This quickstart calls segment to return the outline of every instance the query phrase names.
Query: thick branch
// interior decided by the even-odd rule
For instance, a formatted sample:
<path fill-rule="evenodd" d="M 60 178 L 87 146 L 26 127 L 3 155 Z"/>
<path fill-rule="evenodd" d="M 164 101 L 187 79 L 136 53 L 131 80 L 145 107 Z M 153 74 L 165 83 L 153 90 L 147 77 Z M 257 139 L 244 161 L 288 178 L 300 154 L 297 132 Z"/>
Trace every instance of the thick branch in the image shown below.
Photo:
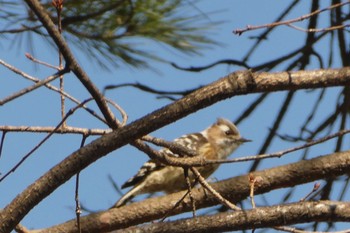
<path fill-rule="evenodd" d="M 324 201 L 319 201 L 317 202 L 300 202 L 289 204 L 258 208 L 250 210 L 246 210 L 231 212 L 221 213 L 209 216 L 203 216 L 195 218 L 184 219 L 171 222 L 154 223 L 138 227 L 133 227 L 130 229 L 134 232 L 145 232 L 150 233 L 155 232 L 159 233 L 166 232 L 178 233 L 195 232 L 221 232 L 242 230 L 263 228 L 302 223 L 306 223 L 316 221 L 339 222 L 350 222 L 350 202 Z"/>
<path fill-rule="evenodd" d="M 192 207 L 189 198 L 186 198 L 183 203 L 174 209 L 174 203 L 181 199 L 186 191 L 175 193 L 170 195 L 147 199 L 143 201 L 134 203 L 118 208 L 114 208 L 107 211 L 89 215 L 81 218 L 81 225 L 84 232 L 104 232 L 139 224 L 161 218 L 166 215 L 173 215 L 185 212 L 190 211 Z M 317 180 L 346 174 L 350 168 L 350 151 L 346 151 L 324 156 L 309 160 L 303 160 L 299 162 L 252 173 L 255 178 L 259 176 L 262 178 L 255 187 L 254 195 L 270 192 L 271 190 L 294 186 Z M 239 202 L 247 198 L 250 192 L 249 179 L 249 174 L 210 184 L 212 187 L 225 198 L 234 203 Z M 197 209 L 219 204 L 217 198 L 201 188 L 192 190 L 192 195 L 195 201 Z M 43 231 L 52 233 L 57 232 L 75 232 L 75 220 L 70 221 L 47 229 Z M 244 218 L 245 213 L 241 212 L 240 218 Z"/>
<path fill-rule="evenodd" d="M 14 228 L 18 223 L 32 208 L 75 174 L 100 158 L 113 151 L 139 138 L 192 113 L 215 103 L 221 100 L 238 95 L 261 92 L 265 92 L 336 86 L 346 85 L 350 84 L 350 68 L 342 68 L 340 69 L 271 73 L 253 73 L 249 71 L 241 71 L 230 74 L 209 85 L 199 89 L 183 98 L 137 120 L 127 125 L 97 139 L 68 156 L 68 157 L 45 174 L 15 198 L 0 214 L 0 232 L 8 232 Z"/>
<path fill-rule="evenodd" d="M 106 103 L 103 96 L 98 89 L 93 83 L 85 72 L 80 66 L 73 55 L 69 47 L 50 18 L 47 12 L 42 6 L 38 0 L 24 0 L 36 15 L 44 26 L 48 32 L 50 36 L 58 47 L 60 52 L 63 56 L 67 64 L 66 64 L 74 73 L 89 92 L 96 102 L 98 106 L 108 123 L 110 127 L 115 128 L 115 118 L 113 114 L 110 110 Z"/>

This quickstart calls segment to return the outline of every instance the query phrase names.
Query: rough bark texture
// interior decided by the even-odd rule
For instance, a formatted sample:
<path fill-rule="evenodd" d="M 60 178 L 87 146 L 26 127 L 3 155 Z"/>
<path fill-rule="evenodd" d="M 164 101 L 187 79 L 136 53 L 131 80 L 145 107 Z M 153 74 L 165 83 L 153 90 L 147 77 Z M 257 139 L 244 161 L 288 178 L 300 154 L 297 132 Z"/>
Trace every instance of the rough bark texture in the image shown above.
<path fill-rule="evenodd" d="M 238 95 L 260 92 L 265 92 L 311 88 L 327 87 L 350 84 L 350 68 L 342 68 L 340 69 L 271 73 L 253 73 L 250 71 L 241 71 L 232 73 L 211 84 L 199 89 L 179 100 L 141 118 L 140 119 L 99 138 L 70 155 L 64 160 L 50 170 L 15 198 L 0 214 L 0 232 L 8 232 L 15 227 L 30 210 L 42 200 L 77 173 L 98 159 L 115 150 L 147 134 L 200 109 L 204 108 L 221 100 Z"/>
<path fill-rule="evenodd" d="M 80 218 L 83 232 L 105 232 L 123 228 L 161 218 L 170 212 L 173 215 L 191 210 L 191 204 L 188 197 L 178 208 L 173 209 L 176 202 L 184 196 L 185 192 L 178 192 L 170 195 L 148 199 L 119 208 L 117 208 Z M 350 168 L 350 151 L 347 151 L 319 157 L 309 160 L 305 160 L 295 163 L 269 169 L 252 173 L 256 177 L 261 175 L 262 179 L 256 187 L 255 192 L 256 195 L 268 192 L 272 190 L 307 183 L 316 180 L 339 176 L 347 173 Z M 244 175 L 212 184 L 212 187 L 222 195 L 234 203 L 243 200 L 249 196 L 249 175 Z M 218 200 L 207 192 L 200 188 L 193 190 L 193 196 L 197 208 L 202 208 L 218 204 Z M 76 219 L 53 227 L 42 232 L 76 232 Z M 292 220 L 284 222 L 286 225 L 298 222 L 308 222 L 310 218 L 305 218 L 300 215 L 299 219 L 295 216 L 289 216 L 288 212 L 284 214 Z M 244 219 L 245 213 L 243 210 L 240 215 L 241 222 L 236 223 L 240 225 L 248 224 L 250 220 Z M 273 217 L 268 226 L 276 226 L 283 223 L 275 223 Z M 234 230 L 236 226 L 234 224 L 230 227 Z M 253 225 L 257 227 L 264 225 Z M 214 227 L 219 227 L 219 223 Z M 216 215 L 212 216 L 215 220 Z M 221 223 L 225 225 L 226 221 Z"/>
<path fill-rule="evenodd" d="M 163 233 L 170 232 L 175 233 L 198 232 L 220 232 L 253 229 L 264 227 L 273 227 L 281 225 L 302 223 L 314 221 L 350 221 L 350 203 L 331 201 L 320 201 L 318 202 L 301 202 L 289 204 L 266 207 L 258 208 L 246 211 L 239 211 L 224 213 L 220 213 L 213 216 L 205 216 L 165 223 L 154 223 L 140 227 L 132 227 L 122 232 L 142 232 Z"/>

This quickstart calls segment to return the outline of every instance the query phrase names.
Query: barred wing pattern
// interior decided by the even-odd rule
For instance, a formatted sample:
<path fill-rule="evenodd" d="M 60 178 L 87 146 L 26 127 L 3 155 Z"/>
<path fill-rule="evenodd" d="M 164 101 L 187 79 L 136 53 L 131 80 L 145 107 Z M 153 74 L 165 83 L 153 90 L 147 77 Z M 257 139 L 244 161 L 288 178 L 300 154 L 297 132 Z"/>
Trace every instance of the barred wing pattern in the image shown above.
<path fill-rule="evenodd" d="M 143 181 L 147 176 L 153 172 L 161 169 L 165 167 L 166 166 L 153 160 L 150 160 L 143 164 L 143 165 L 139 170 L 137 174 L 125 182 L 121 187 L 122 189 L 127 187 L 134 186 Z M 174 140 L 174 142 L 179 144 L 182 146 L 194 151 L 198 152 L 198 148 L 207 143 L 209 143 L 208 142 L 207 138 L 202 135 L 204 134 L 198 133 L 193 133 L 191 134 L 185 135 L 181 137 Z M 165 153 L 170 156 L 179 157 L 184 157 L 181 155 L 175 154 L 167 148 L 164 148 L 160 150 L 161 153 Z"/>

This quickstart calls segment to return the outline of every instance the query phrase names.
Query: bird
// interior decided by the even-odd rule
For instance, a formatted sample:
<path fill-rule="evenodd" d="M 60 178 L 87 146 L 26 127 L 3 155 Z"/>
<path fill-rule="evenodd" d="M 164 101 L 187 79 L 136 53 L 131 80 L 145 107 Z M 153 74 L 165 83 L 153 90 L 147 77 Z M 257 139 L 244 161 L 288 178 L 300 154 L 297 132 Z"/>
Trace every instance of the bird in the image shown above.
<path fill-rule="evenodd" d="M 201 132 L 187 134 L 175 139 L 174 142 L 196 153 L 196 156 L 201 156 L 207 160 L 226 159 L 236 149 L 243 143 L 251 141 L 242 137 L 241 136 L 237 127 L 229 120 L 222 118 L 218 118 L 216 122 Z M 112 208 L 117 208 L 124 205 L 137 195 L 149 193 L 164 192 L 168 194 L 186 189 L 187 186 L 184 174 L 184 170 L 182 167 L 170 166 L 165 165 L 157 161 L 151 159 L 142 165 L 137 174 L 125 182 L 121 187 L 122 189 L 133 186 L 130 190 L 119 199 Z M 219 166 L 219 164 L 210 164 L 196 168 L 204 178 L 208 178 Z M 183 157 L 185 156 L 176 154 L 166 148 L 164 148 L 159 151 L 173 157 Z M 188 170 L 188 175 L 193 182 L 195 179 L 194 175 Z"/>

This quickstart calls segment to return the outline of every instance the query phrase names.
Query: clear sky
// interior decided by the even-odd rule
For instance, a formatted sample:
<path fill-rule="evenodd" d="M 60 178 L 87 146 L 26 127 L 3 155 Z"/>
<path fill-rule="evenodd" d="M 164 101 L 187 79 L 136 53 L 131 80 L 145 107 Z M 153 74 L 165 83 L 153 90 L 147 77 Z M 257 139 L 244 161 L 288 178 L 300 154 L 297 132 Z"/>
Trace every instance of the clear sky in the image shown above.
<path fill-rule="evenodd" d="M 204 21 L 224 21 L 210 32 L 210 36 L 223 44 L 203 50 L 200 56 L 187 56 L 161 45 L 146 41 L 139 40 L 143 47 L 183 67 L 206 65 L 221 59 L 241 59 L 255 42 L 248 37 L 259 35 L 259 30 L 245 33 L 241 36 L 233 35 L 232 30 L 250 25 L 271 23 L 291 1 L 254 0 L 244 1 L 235 1 L 223 0 L 219 1 L 203 0 L 188 6 L 190 11 L 213 12 L 205 16 Z M 77 49 L 72 47 L 81 65 L 100 89 L 107 85 L 138 82 L 163 90 L 181 90 L 188 89 L 212 82 L 232 72 L 244 68 L 233 66 L 221 65 L 199 73 L 193 73 L 176 70 L 168 64 L 152 62 L 157 71 L 131 68 L 122 64 L 118 67 L 111 67 L 109 71 L 104 70 Z M 93 164 L 81 173 L 80 198 L 82 204 L 92 210 L 108 209 L 119 197 L 108 179 L 108 174 L 120 185 L 137 172 L 138 168 L 149 158 L 130 146 L 125 146 Z M 82 136 L 72 135 L 55 135 L 27 160 L 19 169 L 0 184 L 0 209 L 45 172 L 79 147 Z M 19 99 L 0 107 L 0 125 L 55 126 L 60 121 L 59 96 L 46 89 L 41 88 Z M 169 140 L 187 133 L 201 131 L 215 121 L 217 117 L 224 117 L 234 121 L 258 95 L 257 94 L 231 98 L 194 113 L 151 134 Z M 75 218 L 74 179 L 71 179 L 31 211 L 21 224 L 29 228 L 44 228 Z M 23 37 L 22 41 L 0 39 L 0 59 L 38 78 L 44 78 L 55 71 L 35 65 L 23 56 L 27 52 L 34 53 L 34 57 L 57 65 L 57 55 L 43 42 L 34 37 L 35 48 L 28 48 L 27 38 Z M 253 139 L 251 143 L 244 145 L 234 153 L 234 157 L 256 154 L 261 146 L 261 142 L 266 136 L 287 93 L 279 92 L 271 95 L 250 118 L 238 125 L 242 135 L 246 138 Z M 307 34 L 287 27 L 280 27 L 257 51 L 248 62 L 253 67 L 301 46 Z M 110 91 L 106 95 L 122 107 L 128 114 L 130 122 L 171 102 L 128 87 Z M 27 133 L 11 133 L 7 135 L 0 161 L 0 172 L 4 174 L 41 140 L 46 135 Z M 299 132 L 299 125 L 304 121 L 306 113 L 317 98 L 316 94 L 299 91 L 279 133 L 295 135 Z M 0 99 L 32 83 L 0 66 Z M 222 165 L 212 177 L 219 180 L 246 173 L 251 163 Z M 80 127 L 101 128 L 106 127 L 82 110 L 68 120 L 68 125 Z M 65 76 L 66 91 L 81 100 L 88 98 L 88 94 L 80 83 L 71 73 Z M 316 122 L 325 118 L 333 108 L 338 88 L 330 88 L 321 106 L 325 111 L 317 114 Z M 301 152 L 297 152 L 278 159 L 265 160 L 258 169 L 267 168 L 300 160 Z M 309 1 L 300 1 L 297 7 L 288 15 L 286 19 L 296 18 L 309 12 Z M 297 145 L 276 139 L 267 152 L 273 152 Z M 334 148 L 330 142 L 312 149 L 312 155 L 316 155 L 331 153 Z M 270 205 L 281 202 L 284 190 L 265 195 Z M 312 189 L 313 184 L 308 184 L 291 199 L 297 201 Z M 306 69 L 319 69 L 316 59 Z M 326 54 L 329 50 L 328 44 L 320 43 Z M 277 67 L 274 71 L 282 71 L 286 67 Z M 339 61 L 335 61 L 334 67 L 340 67 Z M 263 200 L 258 198 L 257 204 L 264 204 Z M 299 22 L 298 26 L 304 26 L 307 22 Z M 69 107 L 75 106 L 67 101 Z M 91 136 L 88 141 L 95 139 Z M 328 0 L 322 4 L 329 4 Z"/>

